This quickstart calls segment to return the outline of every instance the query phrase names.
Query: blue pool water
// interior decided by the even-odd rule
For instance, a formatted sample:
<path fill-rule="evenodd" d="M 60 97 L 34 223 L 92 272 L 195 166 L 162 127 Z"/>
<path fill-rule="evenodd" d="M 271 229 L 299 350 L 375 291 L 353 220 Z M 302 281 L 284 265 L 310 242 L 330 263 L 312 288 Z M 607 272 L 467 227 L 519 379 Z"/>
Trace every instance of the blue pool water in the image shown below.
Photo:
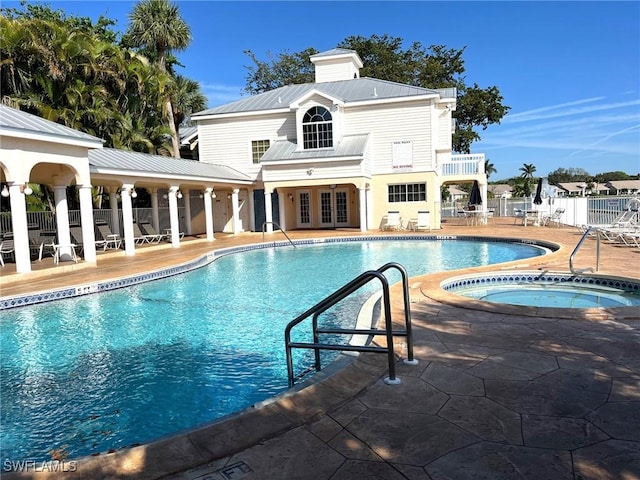
<path fill-rule="evenodd" d="M 602 308 L 640 306 L 640 295 L 636 293 L 627 291 L 621 289 L 590 285 L 574 285 L 542 283 L 538 284 L 518 284 L 494 286 L 471 287 L 455 290 L 457 294 L 488 302 L 525 306 L 531 306 L 549 308 Z"/>
<path fill-rule="evenodd" d="M 0 458 L 48 460 L 51 450 L 61 450 L 72 458 L 142 443 L 228 415 L 287 390 L 283 332 L 289 321 L 362 272 L 375 269 L 391 261 L 401 263 L 411 276 L 432 272 L 515 260 L 544 254 L 544 250 L 530 245 L 449 240 L 357 241 L 306 246 L 263 249 L 228 255 L 192 272 L 114 291 L 3 311 L 0 323 L 0 411 L 1 417 Z M 330 312 L 323 321 L 335 324 L 353 324 L 361 299 L 351 299 Z M 400 280 L 398 273 L 392 270 L 387 275 L 391 284 Z M 308 353 L 295 358 L 298 366 L 306 365 Z M 363 290 L 361 297 L 371 293 Z"/>

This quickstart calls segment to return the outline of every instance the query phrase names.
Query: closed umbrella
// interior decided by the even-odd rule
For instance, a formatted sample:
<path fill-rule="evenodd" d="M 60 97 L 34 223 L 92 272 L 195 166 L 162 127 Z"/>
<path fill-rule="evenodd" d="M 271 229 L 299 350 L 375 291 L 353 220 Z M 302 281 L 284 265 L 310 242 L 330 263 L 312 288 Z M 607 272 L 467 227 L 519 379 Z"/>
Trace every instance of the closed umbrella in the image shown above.
<path fill-rule="evenodd" d="M 478 182 L 475 180 L 472 186 L 472 187 L 469 200 L 469 204 L 472 205 L 481 205 L 482 203 L 482 198 Z"/>
<path fill-rule="evenodd" d="M 533 202 L 536 205 L 541 205 L 542 203 L 542 194 L 543 180 L 541 177 L 537 185 L 535 196 Z"/>

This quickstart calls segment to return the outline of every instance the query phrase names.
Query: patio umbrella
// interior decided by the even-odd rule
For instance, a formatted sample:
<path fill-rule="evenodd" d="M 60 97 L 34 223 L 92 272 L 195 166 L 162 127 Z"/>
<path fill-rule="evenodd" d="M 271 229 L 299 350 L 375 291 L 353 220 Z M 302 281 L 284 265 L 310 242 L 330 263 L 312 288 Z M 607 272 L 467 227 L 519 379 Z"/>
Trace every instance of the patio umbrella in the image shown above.
<path fill-rule="evenodd" d="M 475 180 L 472 186 L 472 187 L 469 199 L 469 204 L 472 205 L 478 205 L 482 204 L 482 199 L 480 189 L 477 180 Z"/>
<path fill-rule="evenodd" d="M 542 204 L 542 198 L 541 196 L 542 192 L 543 180 L 541 177 L 537 185 L 535 196 L 533 202 L 536 206 Z"/>

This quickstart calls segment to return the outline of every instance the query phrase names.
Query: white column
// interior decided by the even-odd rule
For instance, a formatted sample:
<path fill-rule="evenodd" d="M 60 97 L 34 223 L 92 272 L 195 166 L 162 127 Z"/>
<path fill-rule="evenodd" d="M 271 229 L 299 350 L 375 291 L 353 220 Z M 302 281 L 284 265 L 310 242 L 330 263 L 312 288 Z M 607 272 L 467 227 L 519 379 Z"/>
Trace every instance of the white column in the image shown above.
<path fill-rule="evenodd" d="M 68 210 L 66 191 L 66 185 L 54 185 L 54 196 L 56 207 L 57 239 L 57 243 L 60 245 L 67 245 L 71 244 L 70 236 Z M 60 248 L 60 257 L 69 256 L 71 253 L 70 248 Z"/>
<path fill-rule="evenodd" d="M 374 210 L 372 190 L 371 191 L 370 185 L 366 190 L 366 194 L 367 224 L 368 228 L 373 225 L 374 225 L 373 220 L 373 210 Z"/>
<path fill-rule="evenodd" d="M 124 184 L 121 189 L 121 199 L 122 207 L 123 223 L 125 250 L 125 255 L 135 255 L 135 248 L 133 228 L 133 213 L 131 196 L 131 192 L 134 186 L 130 184 Z"/>
<path fill-rule="evenodd" d="M 83 255 L 85 261 L 94 263 L 97 261 L 95 243 L 94 222 L 92 196 L 91 191 L 91 185 L 78 185 L 79 193 L 80 205 L 81 225 L 83 241 Z"/>
<path fill-rule="evenodd" d="M 367 222 L 367 206 L 366 187 L 359 187 L 359 203 L 360 231 L 365 233 L 368 229 Z"/>
<path fill-rule="evenodd" d="M 239 206 L 238 197 L 239 189 L 232 189 L 232 215 L 233 235 L 240 233 L 240 225 Z"/>
<path fill-rule="evenodd" d="M 487 212 L 487 207 L 488 199 L 487 195 L 488 191 L 488 184 L 486 183 L 482 183 L 484 184 L 480 184 L 482 200 L 483 200 L 482 210 L 483 212 Z"/>
<path fill-rule="evenodd" d="M 182 193 L 184 194 L 185 212 L 185 231 L 186 235 L 191 235 L 192 231 L 191 221 L 190 194 L 190 190 L 186 190 Z"/>
<path fill-rule="evenodd" d="M 25 195 L 21 190 L 21 184 L 11 184 L 9 187 L 9 193 L 14 244 L 14 252 L 16 264 L 16 272 L 21 273 L 27 273 L 31 271 L 31 266 L 29 242 L 26 209 Z M 67 234 L 68 232 L 68 223 L 67 225 Z"/>
<path fill-rule="evenodd" d="M 111 218 L 111 222 L 112 232 L 115 234 L 119 234 L 122 236 L 123 232 L 120 231 L 120 221 L 119 216 L 118 203 L 117 188 L 111 187 L 109 190 L 109 199 Z"/>
<path fill-rule="evenodd" d="M 273 223 L 272 225 L 273 217 L 271 197 L 271 191 L 265 190 L 265 209 L 266 233 L 273 233 Z"/>
<path fill-rule="evenodd" d="M 253 189 L 248 189 L 249 214 L 249 230 L 254 232 L 256 231 L 255 220 L 255 210 L 254 193 Z"/>
<path fill-rule="evenodd" d="M 213 188 L 205 188 L 203 197 L 205 214 L 206 234 L 207 241 L 214 241 L 213 213 L 212 206 L 212 198 Z"/>
<path fill-rule="evenodd" d="M 430 217 L 431 227 L 439 229 L 441 228 L 442 219 L 441 215 L 442 207 L 442 184 L 437 182 L 433 191 L 433 199 Z"/>
<path fill-rule="evenodd" d="M 278 197 L 278 203 L 279 207 L 280 217 L 277 222 L 282 231 L 287 231 L 286 218 L 286 212 L 288 204 L 285 203 L 285 198 L 288 202 L 288 197 L 281 193 Z"/>
<path fill-rule="evenodd" d="M 179 231 L 179 219 L 178 212 L 177 193 L 179 189 L 179 186 L 171 186 L 169 189 L 168 194 L 170 217 L 171 239 L 172 247 L 177 248 L 180 246 Z"/>
<path fill-rule="evenodd" d="M 151 188 L 151 195 L 152 217 L 152 225 L 157 233 L 160 231 L 159 220 L 158 195 L 158 188 Z"/>

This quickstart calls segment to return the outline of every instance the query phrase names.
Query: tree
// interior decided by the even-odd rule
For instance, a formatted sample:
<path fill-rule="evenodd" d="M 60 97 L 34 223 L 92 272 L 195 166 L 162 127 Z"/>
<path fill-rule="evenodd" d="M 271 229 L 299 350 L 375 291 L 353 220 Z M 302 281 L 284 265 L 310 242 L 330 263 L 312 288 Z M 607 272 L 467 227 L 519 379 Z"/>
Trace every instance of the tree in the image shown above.
<path fill-rule="evenodd" d="M 358 36 L 350 36 L 338 44 L 339 48 L 355 50 L 365 63 L 360 73 L 362 77 L 368 77 L 432 89 L 453 87 L 457 89 L 457 107 L 454 113 L 457 127 L 452 139 L 454 151 L 461 153 L 470 153 L 472 142 L 479 140 L 480 136 L 474 129 L 480 126 L 484 131 L 490 124 L 499 123 L 510 108 L 501 104 L 503 100 L 497 87 L 481 88 L 476 84 L 470 87 L 465 85 L 463 56 L 464 50 L 449 49 L 441 45 L 432 45 L 428 50 L 419 42 L 413 42 L 406 51 L 402 49 L 403 42 L 401 38 L 375 35 L 369 38 Z M 275 57 L 269 53 L 267 61 L 258 60 L 251 50 L 244 51 L 255 64 L 248 67 L 245 91 L 252 94 L 260 93 L 290 84 L 313 82 L 313 66 L 308 58 L 318 50 L 310 48 L 298 53 L 282 53 Z"/>
<path fill-rule="evenodd" d="M 522 193 L 522 196 L 527 196 L 531 195 L 532 191 L 532 186 L 534 178 L 534 174 L 537 168 L 532 164 L 525 164 L 519 169 L 522 173 L 520 177 L 520 182 L 516 182 L 514 192 Z"/>
<path fill-rule="evenodd" d="M 178 74 L 175 78 L 176 87 L 172 96 L 172 102 L 174 106 L 174 121 L 178 135 L 180 126 L 189 121 L 190 118 L 193 113 L 206 109 L 207 100 L 200 90 L 200 85 L 195 81 Z"/>
<path fill-rule="evenodd" d="M 191 40 L 191 35 L 189 27 L 180 15 L 178 7 L 167 0 L 144 0 L 136 4 L 129 16 L 130 24 L 126 34 L 127 41 L 134 47 L 144 47 L 154 52 L 156 56 L 155 63 L 162 72 L 167 72 L 166 63 L 167 54 L 174 50 L 183 50 L 188 46 Z M 171 96 L 173 92 L 169 84 L 161 93 L 164 100 L 164 114 L 170 129 L 174 157 L 180 158 L 178 133 L 174 120 L 174 114 Z"/>
<path fill-rule="evenodd" d="M 496 173 L 497 171 L 493 163 L 491 163 L 489 159 L 485 159 L 485 163 L 484 167 L 485 169 L 485 173 L 487 176 L 488 179 L 492 173 Z"/>

